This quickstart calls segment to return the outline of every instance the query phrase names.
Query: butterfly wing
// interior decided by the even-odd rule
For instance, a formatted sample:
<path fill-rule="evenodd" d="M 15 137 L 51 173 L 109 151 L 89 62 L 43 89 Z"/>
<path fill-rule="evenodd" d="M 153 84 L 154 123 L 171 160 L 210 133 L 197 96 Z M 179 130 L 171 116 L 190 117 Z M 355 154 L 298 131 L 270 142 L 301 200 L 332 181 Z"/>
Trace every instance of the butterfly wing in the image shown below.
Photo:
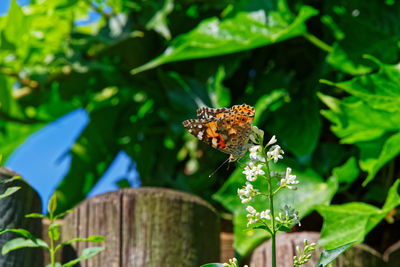
<path fill-rule="evenodd" d="M 231 111 L 230 110 L 229 108 L 221 108 L 215 109 L 207 107 L 202 107 L 197 110 L 197 115 L 198 119 L 203 119 L 216 118 L 220 117 L 224 114 Z"/>
<path fill-rule="evenodd" d="M 226 150 L 226 146 L 225 141 L 222 136 L 218 129 L 218 120 L 215 118 L 209 118 L 207 119 L 195 119 L 187 120 L 183 122 L 183 126 L 193 135 L 200 140 L 208 144 L 217 149 L 229 154 Z"/>
<path fill-rule="evenodd" d="M 250 106 L 246 105 L 232 107 L 231 111 L 225 114 L 218 119 L 218 130 L 221 134 L 222 137 L 225 142 L 226 146 L 225 150 L 230 154 L 239 157 L 243 155 L 247 149 L 248 140 L 252 130 L 251 131 L 252 124 L 254 117 L 254 108 Z"/>

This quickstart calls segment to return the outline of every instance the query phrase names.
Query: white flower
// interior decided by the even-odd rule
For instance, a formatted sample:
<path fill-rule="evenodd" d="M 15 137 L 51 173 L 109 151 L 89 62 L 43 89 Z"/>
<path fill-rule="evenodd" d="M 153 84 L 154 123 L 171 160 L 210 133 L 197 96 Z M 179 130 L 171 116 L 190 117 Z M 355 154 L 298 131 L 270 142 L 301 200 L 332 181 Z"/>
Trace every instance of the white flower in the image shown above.
<path fill-rule="evenodd" d="M 274 135 L 267 144 L 267 146 L 271 145 L 277 142 L 277 140 L 275 136 L 276 135 Z"/>
<path fill-rule="evenodd" d="M 253 143 L 258 144 L 262 143 L 262 142 L 264 135 L 264 131 L 263 131 L 255 126 L 252 126 L 252 133 L 250 135 L 250 139 Z"/>
<path fill-rule="evenodd" d="M 250 159 L 253 161 L 258 162 L 256 161 L 265 162 L 265 158 L 261 155 L 262 148 L 260 147 L 262 146 L 256 145 L 254 146 L 253 146 L 249 149 L 250 153 Z"/>
<path fill-rule="evenodd" d="M 249 205 L 250 206 L 247 206 L 246 210 L 251 214 L 256 214 L 257 212 L 253 207 Z"/>
<path fill-rule="evenodd" d="M 260 214 L 260 218 L 263 218 L 269 220 L 271 219 L 270 214 L 269 216 L 270 210 L 268 209 L 266 210 L 261 212 Z"/>
<path fill-rule="evenodd" d="M 286 175 L 285 177 L 287 184 L 297 184 L 300 182 L 296 180 L 296 175 L 291 174 L 292 169 L 288 167 L 286 170 Z"/>
<path fill-rule="evenodd" d="M 299 181 L 296 180 L 296 175 L 291 174 L 291 168 L 288 167 L 286 170 L 286 173 L 284 178 L 282 178 L 279 185 L 286 186 L 290 189 L 292 190 L 296 190 L 297 188 L 296 186 L 292 186 L 299 184 Z"/>
<path fill-rule="evenodd" d="M 244 171 L 242 173 L 246 175 L 246 179 L 249 181 L 254 181 L 257 179 L 257 175 L 263 175 L 266 173 L 260 168 L 262 168 L 262 164 L 255 165 L 254 162 L 251 161 L 247 163 L 247 164 Z"/>
<path fill-rule="evenodd" d="M 279 145 L 276 145 L 272 146 L 268 153 L 267 151 L 267 156 L 269 160 L 273 159 L 275 164 L 278 160 L 278 159 L 282 159 L 283 157 L 284 152 Z"/>
<path fill-rule="evenodd" d="M 258 194 L 258 190 L 254 189 L 252 185 L 248 182 L 246 182 L 246 186 L 241 189 L 238 189 L 238 194 L 241 200 L 241 203 L 247 203 L 254 199 L 254 197 Z"/>
<path fill-rule="evenodd" d="M 238 194 L 243 204 L 251 201 L 255 199 L 253 198 L 258 194 L 258 190 L 253 188 L 253 186 L 251 183 L 247 182 L 246 181 L 246 186 L 240 189 L 239 187 L 238 192 Z"/>
<path fill-rule="evenodd" d="M 255 210 L 252 206 L 247 206 L 246 210 L 249 212 L 247 215 L 248 220 L 247 227 L 251 224 L 258 222 L 260 218 L 260 213 Z"/>

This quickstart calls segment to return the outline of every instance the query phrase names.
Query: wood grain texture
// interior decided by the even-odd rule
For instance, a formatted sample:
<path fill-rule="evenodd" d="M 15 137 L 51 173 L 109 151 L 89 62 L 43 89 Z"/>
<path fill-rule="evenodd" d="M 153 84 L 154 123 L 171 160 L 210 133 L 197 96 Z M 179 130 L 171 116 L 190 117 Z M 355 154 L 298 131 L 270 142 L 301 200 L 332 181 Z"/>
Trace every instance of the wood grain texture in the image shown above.
<path fill-rule="evenodd" d="M 64 240 L 79 236 L 84 237 L 95 234 L 105 236 L 106 242 L 100 245 L 105 246 L 106 250 L 92 259 L 81 263 L 81 267 L 96 267 L 100 266 L 115 267 L 135 267 L 152 266 L 157 267 L 180 266 L 197 267 L 208 262 L 217 262 L 219 258 L 219 234 L 220 228 L 218 216 L 214 208 L 206 202 L 196 196 L 173 190 L 162 188 L 143 187 L 134 189 L 125 189 L 105 194 L 88 199 L 79 205 L 76 210 L 65 218 L 62 235 Z M 73 247 L 79 255 L 85 247 L 93 244 L 81 243 Z"/>
<path fill-rule="evenodd" d="M 233 248 L 234 237 L 233 233 L 225 232 L 221 232 L 220 237 L 220 243 L 221 241 L 220 248 L 221 253 L 220 258 L 220 262 L 225 263 L 226 263 L 231 259 L 235 257 L 236 257 L 234 247 Z"/>
<path fill-rule="evenodd" d="M 319 233 L 315 232 L 298 232 L 289 234 L 285 233 L 280 234 L 277 236 L 276 245 L 277 253 L 276 258 L 278 267 L 293 267 L 293 256 L 297 255 L 296 246 L 299 246 L 300 248 L 304 248 L 304 239 L 307 239 L 309 243 L 316 243 L 319 237 Z M 251 258 L 250 267 L 272 267 L 271 245 L 271 241 L 267 241 L 255 249 Z M 317 249 L 312 253 L 312 257 L 308 263 L 301 266 L 308 267 L 314 267 L 317 263 L 322 249 Z"/>
<path fill-rule="evenodd" d="M 22 228 L 30 231 L 35 236 L 41 238 L 42 230 L 41 219 L 29 219 L 25 218 L 25 215 L 31 213 L 41 213 L 42 207 L 41 201 L 39 196 L 24 180 L 17 180 L 10 183 L 0 185 L 0 193 L 3 193 L 8 187 L 15 186 L 21 187 L 21 189 L 12 195 L 0 200 L 0 228 Z M 5 267 L 43 267 L 43 250 L 36 248 L 26 248 L 13 251 L 5 255 L 0 255 L 0 266 Z M 9 179 L 18 174 L 0 166 L 0 180 Z M 0 249 L 7 241 L 21 236 L 11 233 L 6 233 L 0 236 Z"/>
<path fill-rule="evenodd" d="M 385 265 L 381 256 L 377 251 L 363 244 L 359 244 L 350 248 L 342 254 L 332 263 L 332 267 L 372 267 L 395 266 L 400 266 L 400 265 Z M 296 250 L 296 246 L 299 244 L 300 248 L 304 248 L 303 242 L 306 238 L 310 243 L 312 242 L 317 243 L 320 234 L 316 232 L 298 232 L 294 233 L 286 233 L 278 235 L 277 240 L 277 267 L 293 267 L 293 256 L 297 255 Z M 267 241 L 257 248 L 252 255 L 250 266 L 253 267 L 268 267 L 272 266 L 271 261 L 271 242 Z M 301 266 L 308 267 L 314 267 L 318 262 L 320 254 L 323 248 L 319 248 L 313 252 L 311 260 L 306 264 Z"/>

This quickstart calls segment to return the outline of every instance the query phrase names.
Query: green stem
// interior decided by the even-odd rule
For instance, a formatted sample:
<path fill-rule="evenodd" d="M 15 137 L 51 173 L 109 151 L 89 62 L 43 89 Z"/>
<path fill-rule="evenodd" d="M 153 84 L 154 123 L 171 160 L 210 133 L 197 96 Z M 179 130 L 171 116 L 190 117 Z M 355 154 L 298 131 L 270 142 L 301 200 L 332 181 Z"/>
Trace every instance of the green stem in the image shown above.
<path fill-rule="evenodd" d="M 307 32 L 302 35 L 302 36 L 317 47 L 327 52 L 327 53 L 331 53 L 333 51 L 333 47 L 327 44 L 321 40 L 319 39 L 315 36 Z"/>
<path fill-rule="evenodd" d="M 51 267 L 55 267 L 55 253 L 54 242 L 53 235 L 50 234 L 50 232 L 49 231 L 50 244 L 50 251 Z M 54 222 L 53 214 L 50 210 L 50 227 Z"/>
<path fill-rule="evenodd" d="M 276 238 L 275 219 L 274 213 L 273 198 L 273 193 L 274 195 L 272 188 L 272 179 L 270 175 L 270 171 L 268 161 L 266 161 L 266 165 L 268 181 L 269 189 L 269 199 L 271 214 L 271 228 L 272 252 L 272 267 L 276 267 Z M 268 159 L 265 156 L 266 160 Z"/>
<path fill-rule="evenodd" d="M 54 245 L 54 241 L 55 240 L 51 239 L 51 246 L 50 250 L 51 264 L 52 267 L 55 267 L 55 256 Z"/>

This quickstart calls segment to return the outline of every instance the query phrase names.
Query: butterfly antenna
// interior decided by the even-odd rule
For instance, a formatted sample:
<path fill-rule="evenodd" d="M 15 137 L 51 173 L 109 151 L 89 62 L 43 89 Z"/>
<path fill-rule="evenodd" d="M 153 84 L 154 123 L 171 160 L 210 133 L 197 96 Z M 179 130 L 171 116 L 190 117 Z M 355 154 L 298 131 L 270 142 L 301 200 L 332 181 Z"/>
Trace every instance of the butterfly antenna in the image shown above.
<path fill-rule="evenodd" d="M 227 158 L 218 168 L 209 175 L 209 179 L 210 178 L 226 163 L 227 162 L 228 162 L 229 158 Z M 228 168 L 229 168 L 229 164 L 228 163 Z"/>

